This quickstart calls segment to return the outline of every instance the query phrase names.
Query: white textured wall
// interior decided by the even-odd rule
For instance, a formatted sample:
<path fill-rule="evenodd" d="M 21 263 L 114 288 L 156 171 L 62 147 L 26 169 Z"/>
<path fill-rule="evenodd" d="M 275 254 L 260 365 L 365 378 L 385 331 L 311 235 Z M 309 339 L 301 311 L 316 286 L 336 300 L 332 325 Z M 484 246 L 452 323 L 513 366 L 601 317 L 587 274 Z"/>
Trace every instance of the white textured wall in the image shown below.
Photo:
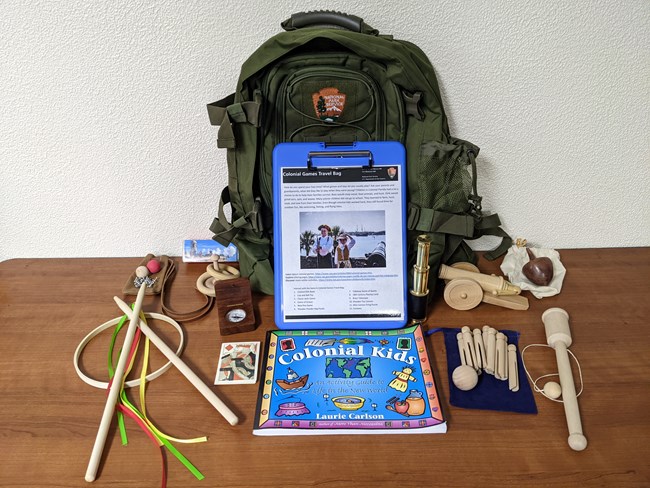
<path fill-rule="evenodd" d="M 233 91 L 241 63 L 264 40 L 279 31 L 279 23 L 293 12 L 323 8 L 351 11 L 384 32 L 415 42 L 427 53 L 436 68 L 453 134 L 481 146 L 479 191 L 484 195 L 484 207 L 499 212 L 509 233 L 555 248 L 650 245 L 650 4 L 647 0 L 613 1 L 379 1 L 192 1 L 4 1 L 0 21 L 0 260 L 14 257 L 143 255 L 148 252 L 178 254 L 183 238 L 206 237 L 221 188 L 226 184 L 225 153 L 216 148 L 216 131 L 208 123 L 205 105 Z"/>

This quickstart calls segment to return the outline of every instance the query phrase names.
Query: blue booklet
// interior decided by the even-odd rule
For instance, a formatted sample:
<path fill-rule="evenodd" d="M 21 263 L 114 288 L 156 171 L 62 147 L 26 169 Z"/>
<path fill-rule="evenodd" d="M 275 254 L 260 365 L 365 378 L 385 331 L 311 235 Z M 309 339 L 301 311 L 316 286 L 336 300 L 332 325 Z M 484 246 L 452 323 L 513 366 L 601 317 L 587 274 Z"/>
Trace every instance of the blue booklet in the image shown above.
<path fill-rule="evenodd" d="M 282 329 L 322 329 L 336 327 L 356 329 L 384 329 L 404 326 L 407 320 L 406 303 L 406 237 L 405 226 L 406 204 L 405 149 L 398 141 L 357 142 L 346 145 L 331 145 L 324 143 L 283 143 L 276 146 L 273 155 L 275 308 L 275 324 Z"/>
<path fill-rule="evenodd" d="M 421 327 L 417 325 L 394 330 L 289 330 L 268 332 L 253 434 L 260 435 L 374 434 L 437 433 L 446 432 L 446 422 L 442 412 L 433 373 L 433 366 L 428 355 Z"/>

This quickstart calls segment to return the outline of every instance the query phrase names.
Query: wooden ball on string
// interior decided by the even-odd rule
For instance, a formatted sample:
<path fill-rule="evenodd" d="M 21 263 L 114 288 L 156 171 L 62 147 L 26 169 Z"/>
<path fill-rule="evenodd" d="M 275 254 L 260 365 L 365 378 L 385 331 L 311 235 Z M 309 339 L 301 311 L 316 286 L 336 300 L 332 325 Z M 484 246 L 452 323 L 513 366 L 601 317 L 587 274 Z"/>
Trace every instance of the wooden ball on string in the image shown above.
<path fill-rule="evenodd" d="M 557 382 L 549 381 L 544 385 L 543 392 L 546 396 L 552 399 L 556 399 L 560 397 L 562 392 L 561 386 Z"/>

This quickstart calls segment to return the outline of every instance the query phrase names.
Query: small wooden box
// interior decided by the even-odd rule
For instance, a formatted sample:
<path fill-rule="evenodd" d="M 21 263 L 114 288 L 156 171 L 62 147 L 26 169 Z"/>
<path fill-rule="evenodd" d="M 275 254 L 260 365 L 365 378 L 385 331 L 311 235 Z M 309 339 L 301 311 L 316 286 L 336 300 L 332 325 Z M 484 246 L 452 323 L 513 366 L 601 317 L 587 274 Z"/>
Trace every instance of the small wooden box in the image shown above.
<path fill-rule="evenodd" d="M 253 331 L 255 328 L 255 319 L 250 284 L 248 280 L 244 278 L 232 279 L 234 280 L 215 281 L 214 285 L 216 304 L 218 319 L 221 335 L 227 335 L 244 332 Z"/>

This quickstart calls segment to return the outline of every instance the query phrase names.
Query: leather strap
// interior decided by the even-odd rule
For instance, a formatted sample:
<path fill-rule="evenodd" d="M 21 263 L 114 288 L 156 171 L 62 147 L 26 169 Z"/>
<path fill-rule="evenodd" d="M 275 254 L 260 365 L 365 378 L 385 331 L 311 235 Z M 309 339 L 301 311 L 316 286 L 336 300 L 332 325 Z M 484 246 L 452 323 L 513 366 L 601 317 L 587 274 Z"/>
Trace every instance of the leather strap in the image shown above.
<path fill-rule="evenodd" d="M 201 294 L 205 298 L 205 303 L 197 309 L 185 312 L 178 312 L 165 304 L 165 293 L 167 288 L 173 280 L 176 271 L 176 267 L 173 259 L 170 259 L 170 264 L 164 277 L 163 282 L 163 286 L 161 292 L 161 307 L 163 312 L 167 315 L 180 322 L 187 322 L 199 319 L 207 314 L 211 309 L 214 303 L 214 297 L 211 297 Z"/>

